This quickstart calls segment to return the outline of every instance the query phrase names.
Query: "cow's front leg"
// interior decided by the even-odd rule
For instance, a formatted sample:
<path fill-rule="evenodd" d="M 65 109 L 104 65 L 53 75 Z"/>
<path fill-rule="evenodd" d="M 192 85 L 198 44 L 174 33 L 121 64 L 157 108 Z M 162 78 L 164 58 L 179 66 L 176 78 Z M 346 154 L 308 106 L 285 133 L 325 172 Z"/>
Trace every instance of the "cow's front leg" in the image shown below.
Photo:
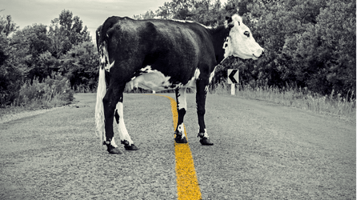
<path fill-rule="evenodd" d="M 177 126 L 174 134 L 176 135 L 175 139 L 176 143 L 187 143 L 187 140 L 185 136 L 183 120 L 186 113 L 187 106 L 186 97 L 186 88 L 181 88 L 175 90 L 177 104 L 178 118 Z"/>
<path fill-rule="evenodd" d="M 205 106 L 207 91 L 208 84 L 207 80 L 209 79 L 198 79 L 196 83 L 196 88 L 197 90 L 196 95 L 197 113 L 198 117 L 199 129 L 198 137 L 200 137 L 200 143 L 203 145 L 213 145 L 213 143 L 211 143 L 208 135 L 206 131 L 205 123 L 204 119 L 205 111 Z"/>
<path fill-rule="evenodd" d="M 121 154 L 121 151 L 120 151 L 115 143 L 114 138 L 113 125 L 114 113 L 115 107 L 122 93 L 121 89 L 112 87 L 110 86 L 105 95 L 103 99 L 104 110 L 105 122 L 105 140 L 103 144 L 107 146 L 107 151 L 111 154 Z"/>
<path fill-rule="evenodd" d="M 117 102 L 115 113 L 115 119 L 118 125 L 121 142 L 126 150 L 138 150 L 138 149 L 134 144 L 134 143 L 129 135 L 124 122 L 123 105 L 123 95 L 121 95 L 121 96 L 118 103 Z"/>

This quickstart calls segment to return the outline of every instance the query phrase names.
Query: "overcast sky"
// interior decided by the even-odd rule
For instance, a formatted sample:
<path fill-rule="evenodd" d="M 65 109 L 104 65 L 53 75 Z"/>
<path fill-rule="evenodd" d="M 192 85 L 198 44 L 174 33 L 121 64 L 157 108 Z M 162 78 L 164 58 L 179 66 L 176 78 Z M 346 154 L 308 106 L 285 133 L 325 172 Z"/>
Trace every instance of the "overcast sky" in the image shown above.
<path fill-rule="evenodd" d="M 96 28 L 104 22 L 107 17 L 115 15 L 118 16 L 126 16 L 133 17 L 134 15 L 143 14 L 149 10 L 155 11 L 166 2 L 171 0 L 0 0 L 0 16 L 6 15 L 10 15 L 15 23 L 22 28 L 28 25 L 31 25 L 35 23 L 42 24 L 49 26 L 51 24 L 51 20 L 58 18 L 63 9 L 70 10 L 73 14 L 73 16 L 79 16 L 82 21 L 84 26 L 86 25 L 92 37 L 93 35 L 94 37 Z"/>

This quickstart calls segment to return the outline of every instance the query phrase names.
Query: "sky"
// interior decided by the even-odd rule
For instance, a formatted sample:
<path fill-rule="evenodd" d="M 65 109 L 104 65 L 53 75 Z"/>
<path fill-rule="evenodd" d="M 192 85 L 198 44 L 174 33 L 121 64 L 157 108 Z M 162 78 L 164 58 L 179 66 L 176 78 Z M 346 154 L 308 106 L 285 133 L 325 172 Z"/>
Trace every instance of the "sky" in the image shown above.
<path fill-rule="evenodd" d="M 95 35 L 95 31 L 99 25 L 101 25 L 109 16 L 124 16 L 133 17 L 134 15 L 145 14 L 145 12 L 151 10 L 155 12 L 160 6 L 164 5 L 164 2 L 169 2 L 172 0 L 0 0 L 0 16 L 11 15 L 12 19 L 20 29 L 24 28 L 26 26 L 36 24 L 43 24 L 48 26 L 51 24 L 51 20 L 58 18 L 62 10 L 70 10 L 73 14 L 73 16 L 78 16 L 83 21 L 83 25 L 87 27 L 94 40 Z"/>
<path fill-rule="evenodd" d="M 99 25 L 101 25 L 109 16 L 125 16 L 132 17 L 135 15 L 144 14 L 150 10 L 155 11 L 166 2 L 170 2 L 172 0 L 0 0 L 0 16 L 4 16 L 11 15 L 12 19 L 20 29 L 24 28 L 26 26 L 36 24 L 43 24 L 48 26 L 51 24 L 51 20 L 58 18 L 62 10 L 68 10 L 72 12 L 74 16 L 78 16 L 83 21 L 83 25 L 87 27 L 94 41 L 95 38 L 95 31 Z M 222 0 L 223 3 L 228 0 Z"/>

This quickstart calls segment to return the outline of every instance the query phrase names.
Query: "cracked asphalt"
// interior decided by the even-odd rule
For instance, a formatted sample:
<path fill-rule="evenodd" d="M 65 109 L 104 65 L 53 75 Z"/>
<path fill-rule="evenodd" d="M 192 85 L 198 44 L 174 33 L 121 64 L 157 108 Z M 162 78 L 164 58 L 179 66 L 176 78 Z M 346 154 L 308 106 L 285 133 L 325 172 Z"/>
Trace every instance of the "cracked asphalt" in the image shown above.
<path fill-rule="evenodd" d="M 137 94 L 124 94 L 124 118 L 130 135 L 140 150 L 132 152 L 124 151 L 122 155 L 109 155 L 95 133 L 94 112 L 95 94 L 76 94 L 76 101 L 74 105 L 31 114 L 12 116 L 0 122 L 0 200 L 13 199 L 177 199 L 172 116 L 169 99 L 160 96 Z M 202 199 L 356 199 L 356 124 L 302 110 L 282 106 L 264 101 L 248 100 L 231 96 L 208 95 L 205 118 L 209 135 L 215 146 L 201 146 L 197 137 L 198 127 L 196 113 L 195 94 L 187 94 L 188 110 L 184 120 L 200 188 Z M 164 94 L 173 98 L 175 94 Z M 117 132 L 116 141 L 120 144 Z"/>

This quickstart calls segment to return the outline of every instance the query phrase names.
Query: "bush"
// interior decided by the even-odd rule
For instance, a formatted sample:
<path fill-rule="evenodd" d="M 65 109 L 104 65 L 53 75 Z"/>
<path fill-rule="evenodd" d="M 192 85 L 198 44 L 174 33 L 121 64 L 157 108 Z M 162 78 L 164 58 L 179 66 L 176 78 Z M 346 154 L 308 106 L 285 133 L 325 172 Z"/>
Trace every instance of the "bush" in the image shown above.
<path fill-rule="evenodd" d="M 66 105 L 71 103 L 74 98 L 73 96 L 74 92 L 70 89 L 70 85 L 69 81 L 65 78 L 60 76 L 55 76 L 55 79 L 46 78 L 43 82 L 39 82 L 36 78 L 33 83 L 27 82 L 20 88 L 19 95 L 15 100 L 12 105 L 15 106 L 20 106 L 27 107 L 31 109 L 44 108 L 48 108 Z"/>

